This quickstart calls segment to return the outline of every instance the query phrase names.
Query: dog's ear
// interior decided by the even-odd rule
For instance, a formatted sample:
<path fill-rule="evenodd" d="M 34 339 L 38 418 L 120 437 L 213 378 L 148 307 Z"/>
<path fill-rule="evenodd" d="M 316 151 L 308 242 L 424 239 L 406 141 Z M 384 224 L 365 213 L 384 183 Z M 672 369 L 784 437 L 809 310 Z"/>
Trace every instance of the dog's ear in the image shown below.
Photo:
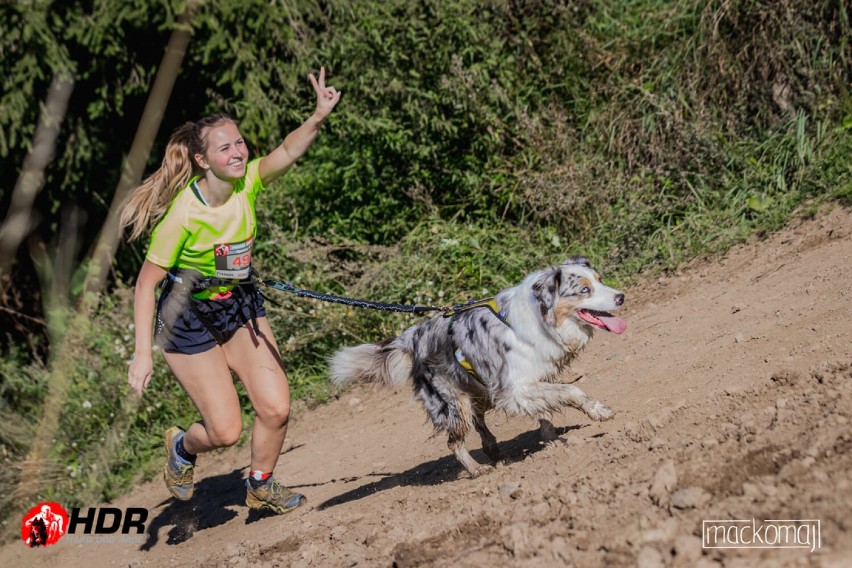
<path fill-rule="evenodd" d="M 555 308 L 560 292 L 562 272 L 558 266 L 547 270 L 532 284 L 532 291 L 534 296 L 538 302 L 542 318 L 545 322 L 552 326 L 556 326 L 556 319 Z"/>
<path fill-rule="evenodd" d="M 580 265 L 589 268 L 591 268 L 590 262 L 588 258 L 581 256 L 572 256 L 566 260 L 561 264 L 566 265 Z"/>

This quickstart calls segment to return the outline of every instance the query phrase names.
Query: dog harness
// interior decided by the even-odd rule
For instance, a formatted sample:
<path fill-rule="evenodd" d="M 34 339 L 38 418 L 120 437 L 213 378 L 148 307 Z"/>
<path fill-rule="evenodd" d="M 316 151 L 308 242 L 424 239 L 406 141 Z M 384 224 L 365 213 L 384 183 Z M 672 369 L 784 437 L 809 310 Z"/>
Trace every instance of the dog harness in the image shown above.
<path fill-rule="evenodd" d="M 495 298 L 489 298 L 482 300 L 469 302 L 466 304 L 455 306 L 445 312 L 444 317 L 451 317 L 450 328 L 450 332 L 451 338 L 453 324 L 459 314 L 477 308 L 486 308 L 505 325 L 511 327 L 504 311 L 502 311 Z M 454 355 L 456 360 L 460 365 L 474 379 L 485 387 L 485 383 L 478 374 L 471 363 L 465 356 L 460 349 L 455 349 Z"/>

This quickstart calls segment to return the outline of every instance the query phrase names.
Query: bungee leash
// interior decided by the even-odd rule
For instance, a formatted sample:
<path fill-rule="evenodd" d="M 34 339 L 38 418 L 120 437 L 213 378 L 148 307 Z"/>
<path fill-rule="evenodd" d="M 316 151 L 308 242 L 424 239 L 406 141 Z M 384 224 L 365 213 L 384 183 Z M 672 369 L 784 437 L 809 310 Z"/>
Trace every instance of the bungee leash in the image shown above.
<path fill-rule="evenodd" d="M 301 297 L 362 308 L 403 313 L 422 314 L 439 311 L 443 313 L 443 317 L 454 317 L 463 312 L 473 309 L 482 307 L 487 308 L 503 321 L 504 318 L 492 297 L 482 300 L 471 300 L 464 304 L 445 306 L 408 305 L 373 301 L 346 297 L 299 288 L 291 282 L 283 282 L 276 280 L 262 278 L 253 267 L 248 278 L 237 281 L 212 277 L 204 277 L 199 273 L 192 271 L 182 271 L 176 270 L 170 271 L 166 279 L 188 286 L 191 290 L 196 291 L 207 289 L 216 286 L 232 286 L 244 294 L 243 287 L 258 284 L 281 291 L 294 294 Z"/>
<path fill-rule="evenodd" d="M 445 318 L 454 317 L 461 313 L 472 309 L 484 307 L 489 309 L 502 321 L 506 324 L 505 317 L 497 306 L 494 298 L 488 298 L 481 300 L 471 300 L 464 304 L 448 306 L 430 306 L 397 304 L 344 297 L 331 294 L 302 289 L 289 282 L 285 282 L 261 278 L 255 271 L 252 275 L 256 282 L 265 286 L 307 298 L 316 299 L 322 301 L 347 305 L 355 307 L 385 311 L 419 314 L 424 314 L 429 312 L 440 311 Z"/>
<path fill-rule="evenodd" d="M 345 297 L 303 289 L 296 286 L 291 283 L 286 283 L 275 280 L 263 279 L 256 275 L 256 281 L 262 285 L 303 297 L 328 302 L 342 304 L 355 307 L 387 311 L 420 314 L 436 311 L 448 312 L 451 308 L 434 306 L 406 305 L 372 301 Z"/>

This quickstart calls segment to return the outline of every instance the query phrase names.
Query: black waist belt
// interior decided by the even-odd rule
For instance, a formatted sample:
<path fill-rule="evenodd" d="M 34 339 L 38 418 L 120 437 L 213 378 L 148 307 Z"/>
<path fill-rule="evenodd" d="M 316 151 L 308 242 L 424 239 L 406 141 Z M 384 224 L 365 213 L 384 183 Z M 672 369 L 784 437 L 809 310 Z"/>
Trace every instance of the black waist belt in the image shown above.
<path fill-rule="evenodd" d="M 229 286 L 238 290 L 242 300 L 249 305 L 252 313 L 251 318 L 252 327 L 256 335 L 261 335 L 257 321 L 257 313 L 254 303 L 250 302 L 245 290 L 246 286 L 255 286 L 257 282 L 256 274 L 252 268 L 248 278 L 240 280 L 230 279 L 224 279 L 216 277 L 207 277 L 195 270 L 187 269 L 172 268 L 162 282 L 163 294 L 167 294 L 176 286 L 187 293 L 189 307 L 220 345 L 225 342 L 225 338 L 203 311 L 199 310 L 197 302 L 202 301 L 191 296 L 213 287 Z"/>
<path fill-rule="evenodd" d="M 255 285 L 257 282 L 256 273 L 252 270 L 247 278 L 239 280 L 235 279 L 227 279 L 215 277 L 208 277 L 195 270 L 172 268 L 168 273 L 164 282 L 169 281 L 173 284 L 179 285 L 188 289 L 193 294 L 201 292 L 214 287 L 242 287 L 248 285 Z"/>

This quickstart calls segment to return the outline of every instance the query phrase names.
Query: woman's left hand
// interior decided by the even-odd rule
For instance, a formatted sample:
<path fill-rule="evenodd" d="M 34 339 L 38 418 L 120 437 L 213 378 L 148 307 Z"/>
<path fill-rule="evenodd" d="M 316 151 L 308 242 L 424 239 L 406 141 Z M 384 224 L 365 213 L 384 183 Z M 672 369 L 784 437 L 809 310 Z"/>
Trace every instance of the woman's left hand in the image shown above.
<path fill-rule="evenodd" d="M 316 109 L 315 113 L 320 119 L 324 119 L 331 113 L 341 96 L 341 92 L 330 86 L 326 86 L 325 81 L 325 68 L 321 67 L 319 76 L 319 80 L 311 73 L 309 77 L 316 93 L 317 97 Z"/>

